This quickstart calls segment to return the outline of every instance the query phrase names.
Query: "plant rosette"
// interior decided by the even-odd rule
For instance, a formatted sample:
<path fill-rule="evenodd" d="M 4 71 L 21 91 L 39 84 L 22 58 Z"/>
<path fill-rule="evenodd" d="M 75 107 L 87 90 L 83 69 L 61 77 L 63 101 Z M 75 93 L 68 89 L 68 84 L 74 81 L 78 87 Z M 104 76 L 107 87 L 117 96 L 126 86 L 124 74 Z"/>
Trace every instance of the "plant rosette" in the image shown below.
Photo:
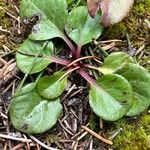
<path fill-rule="evenodd" d="M 93 41 L 93 38 L 96 39 L 102 34 L 103 27 L 99 22 L 102 17 L 98 14 L 92 19 L 88 12 L 87 7 L 83 6 L 76 7 L 70 12 L 68 12 L 66 0 L 56 0 L 54 1 L 44 0 L 44 4 L 42 0 L 22 0 L 20 6 L 20 11 L 21 17 L 26 17 L 30 18 L 38 14 L 39 19 L 37 23 L 33 28 L 31 33 L 28 38 L 18 49 L 16 53 L 16 59 L 18 68 L 25 74 L 25 77 L 12 98 L 9 111 L 11 122 L 16 129 L 29 134 L 35 134 L 45 132 L 54 126 L 61 115 L 63 108 L 59 98 L 65 89 L 67 84 L 68 76 L 75 72 L 77 73 L 88 82 L 90 87 L 89 94 L 89 103 L 91 108 L 95 114 L 105 120 L 111 121 L 115 121 L 126 115 L 127 116 L 132 116 L 137 115 L 150 106 L 150 75 L 147 70 L 135 63 L 134 59 L 127 54 L 122 52 L 111 53 L 104 61 L 102 65 L 98 67 L 85 63 L 85 60 L 99 60 L 98 56 L 81 56 L 82 52 L 86 51 L 83 46 Z M 61 38 L 67 45 L 72 57 L 69 59 L 65 59 L 56 55 L 57 49 L 55 44 L 53 44 L 54 38 Z M 63 66 L 62 69 L 49 76 L 41 76 L 43 70 L 51 63 L 55 63 Z M 29 74 L 36 74 L 39 73 L 39 75 L 35 82 L 22 86 L 26 78 Z M 98 80 L 88 74 L 91 69 L 99 74 Z"/>

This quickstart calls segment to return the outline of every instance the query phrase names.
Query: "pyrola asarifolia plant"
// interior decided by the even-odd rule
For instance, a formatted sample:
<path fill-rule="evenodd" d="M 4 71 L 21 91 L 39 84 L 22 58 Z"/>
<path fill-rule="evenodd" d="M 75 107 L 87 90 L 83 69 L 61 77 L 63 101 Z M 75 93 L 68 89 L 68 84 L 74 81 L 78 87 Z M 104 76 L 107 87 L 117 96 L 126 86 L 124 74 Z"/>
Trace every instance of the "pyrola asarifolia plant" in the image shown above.
<path fill-rule="evenodd" d="M 21 2 L 20 9 L 21 17 L 26 17 L 31 18 L 36 15 L 39 18 L 37 24 L 33 27 L 32 32 L 27 39 L 18 49 L 16 53 L 16 59 L 18 68 L 26 75 L 12 98 L 9 112 L 10 114 L 11 121 L 15 128 L 23 132 L 31 134 L 41 133 L 46 131 L 53 127 L 62 113 L 63 108 L 59 97 L 63 92 L 67 84 L 68 75 L 69 77 L 75 72 L 87 81 L 90 87 L 89 94 L 89 104 L 94 113 L 105 120 L 114 121 L 124 116 L 132 116 L 137 115 L 150 106 L 150 73 L 144 68 L 135 63 L 134 59 L 127 54 L 122 52 L 115 52 L 106 57 L 102 65 L 97 66 L 88 63 L 88 59 L 92 62 L 101 60 L 101 58 L 93 55 L 91 56 L 84 55 L 88 50 L 88 46 L 84 46 L 101 35 L 103 28 L 101 24 L 99 23 L 101 19 L 101 15 L 95 14 L 94 18 L 91 18 L 86 7 L 82 6 L 77 7 L 68 13 L 66 0 L 52 0 L 54 1 L 46 0 L 22 0 Z M 52 75 L 42 76 L 43 70 L 51 63 L 59 64 L 63 67 Z M 22 86 L 26 78 L 30 74 L 39 74 L 35 82 Z M 97 72 L 99 76 L 97 79 L 93 76 L 89 75 L 89 71 L 91 69 Z M 64 48 L 67 54 L 72 56 L 70 57 L 56 55 L 60 50 L 64 52 Z M 57 45 L 56 39 L 61 38 L 61 44 Z"/>

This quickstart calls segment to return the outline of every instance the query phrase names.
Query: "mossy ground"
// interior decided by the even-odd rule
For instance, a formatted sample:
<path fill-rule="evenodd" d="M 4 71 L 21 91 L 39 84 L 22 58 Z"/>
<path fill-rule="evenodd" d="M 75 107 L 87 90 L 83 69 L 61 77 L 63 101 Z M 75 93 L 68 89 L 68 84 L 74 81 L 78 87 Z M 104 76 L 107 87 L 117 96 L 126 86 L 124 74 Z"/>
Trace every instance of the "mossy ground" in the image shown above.
<path fill-rule="evenodd" d="M 3 29 L 8 29 L 10 26 L 10 20 L 9 20 L 7 16 L 6 18 L 6 13 L 5 12 L 6 8 L 10 7 L 8 6 L 7 6 L 4 0 L 0 0 L 0 27 L 1 25 Z"/>
<path fill-rule="evenodd" d="M 114 143 L 113 148 L 116 150 L 146 150 L 150 149 L 150 115 L 145 113 L 138 118 L 134 120 L 128 119 L 122 119 L 119 121 L 114 123 L 114 125 L 110 130 L 114 131 L 113 130 L 122 128 L 122 131 L 117 136 L 114 140 Z"/>
<path fill-rule="evenodd" d="M 134 4 L 134 6 L 129 14 L 122 22 L 115 25 L 105 30 L 106 39 L 121 39 L 124 41 L 126 41 L 126 35 L 129 34 L 129 37 L 134 48 L 138 49 L 137 50 L 141 47 L 144 47 L 144 49 L 142 49 L 142 53 L 144 54 L 139 53 L 136 58 L 139 63 L 150 71 L 150 29 L 149 25 L 150 21 L 150 0 L 136 0 Z"/>
<path fill-rule="evenodd" d="M 11 24 L 10 20 L 6 14 L 6 9 L 9 8 L 9 7 L 4 0 L 0 0 L 0 26 L 3 27 L 1 28 L 5 30 L 9 30 L 9 29 L 11 25 Z M 8 35 L 5 31 L 5 33 L 1 31 L 0 32 L 0 51 L 4 48 L 1 46 L 6 45 L 7 45 L 7 37 Z"/>
<path fill-rule="evenodd" d="M 18 38 L 17 27 L 18 27 L 17 20 L 13 17 L 16 17 L 17 19 L 18 15 L 16 9 L 13 8 L 16 6 L 16 1 L 14 2 L 15 1 L 4 0 L 0 0 L 0 28 L 1 26 L 2 30 L 0 30 L 0 51 L 2 54 L 4 50 L 5 53 L 4 47 L 8 47 L 9 50 L 14 50 L 14 47 L 15 49 L 17 45 L 16 38 Z"/>
<path fill-rule="evenodd" d="M 148 46 L 150 46 L 149 40 L 148 40 L 150 37 L 149 32 L 149 28 L 147 22 L 146 24 L 146 20 L 149 20 L 150 22 L 150 1 L 148 0 L 136 0 L 133 8 L 129 15 L 124 19 L 125 20 L 118 24 L 117 24 L 110 28 L 108 36 L 110 38 L 124 38 L 127 33 L 129 34 L 132 41 L 135 47 L 137 47 L 137 48 L 142 45 L 145 44 Z"/>

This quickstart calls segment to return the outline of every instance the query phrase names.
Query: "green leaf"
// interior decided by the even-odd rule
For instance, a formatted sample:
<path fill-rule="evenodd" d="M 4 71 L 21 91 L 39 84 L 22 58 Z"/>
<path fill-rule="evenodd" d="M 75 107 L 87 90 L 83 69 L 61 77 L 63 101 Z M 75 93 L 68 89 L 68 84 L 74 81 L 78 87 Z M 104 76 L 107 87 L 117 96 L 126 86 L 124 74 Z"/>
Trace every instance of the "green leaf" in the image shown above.
<path fill-rule="evenodd" d="M 98 70 L 104 74 L 109 74 L 114 72 L 118 69 L 122 67 L 124 64 L 129 63 L 133 63 L 134 61 L 134 59 L 127 54 L 123 52 L 117 52 L 110 54 L 105 60 L 103 66 L 98 68 Z"/>
<path fill-rule="evenodd" d="M 92 41 L 93 38 L 97 39 L 101 34 L 102 32 L 102 27 L 99 22 L 100 18 L 100 16 L 98 15 L 94 18 L 95 19 L 91 18 L 86 7 L 85 6 L 81 6 L 74 9 L 73 10 L 69 15 L 67 22 L 66 29 L 66 31 L 70 38 L 78 45 L 82 47 L 84 45 Z"/>
<path fill-rule="evenodd" d="M 62 106 L 58 97 L 56 100 L 50 101 L 43 98 L 38 95 L 34 87 L 35 87 L 35 84 L 33 83 L 31 84 L 29 84 L 22 88 L 21 91 L 20 95 L 17 96 L 12 99 L 9 112 L 10 118 L 12 123 L 15 128 L 21 131 L 29 134 L 33 134 L 42 133 L 48 130 L 54 126 L 56 124 L 57 120 L 62 112 Z"/>
<path fill-rule="evenodd" d="M 46 42 L 36 42 L 28 39 L 18 48 L 18 52 L 16 54 L 16 59 L 18 68 L 24 73 L 29 73 L 31 74 L 36 73 L 41 71 L 48 66 L 51 62 L 51 61 L 43 57 L 36 57 L 38 54 L 43 55 L 51 56 L 53 53 L 53 44 L 54 43 L 50 42 L 46 45 Z M 25 53 L 34 55 L 36 56 L 32 56 L 24 55 L 25 54 Z M 43 49 L 43 45 L 45 45 L 45 46 Z M 22 53 L 20 53 L 21 51 Z M 23 52 L 24 54 L 22 54 Z"/>
<path fill-rule="evenodd" d="M 37 84 L 37 90 L 39 94 L 43 97 L 47 99 L 52 99 L 56 98 L 62 94 L 65 89 L 65 88 L 67 84 L 67 77 L 65 77 L 59 81 L 59 79 L 63 76 L 65 72 L 58 72 L 54 74 L 54 75 L 42 77 L 41 80 L 40 78 Z"/>
<path fill-rule="evenodd" d="M 97 82 L 98 85 L 91 85 L 89 96 L 89 102 L 92 109 L 97 115 L 105 120 L 112 121 L 118 120 L 120 118 L 126 114 L 129 110 L 132 104 L 132 89 L 130 85 L 126 79 L 119 75 L 113 74 L 107 74 L 98 79 Z"/>
<path fill-rule="evenodd" d="M 130 64 L 132 63 L 124 65 L 121 69 L 119 69 L 116 73 L 121 75 L 128 80 L 128 81 L 131 85 L 133 90 L 133 105 L 127 114 L 127 116 L 132 116 L 137 115 L 142 112 L 147 108 L 150 106 L 150 73 L 144 68 L 143 67 L 136 64 Z"/>
<path fill-rule="evenodd" d="M 37 15 L 40 17 L 39 21 L 33 28 L 32 34 L 30 36 L 31 39 L 38 40 L 44 40 L 51 39 L 55 37 L 64 37 L 63 30 L 64 32 L 64 26 L 65 26 L 68 15 L 67 6 L 66 0 L 21 0 L 20 10 L 22 18 L 23 17 L 31 17 L 35 15 Z"/>

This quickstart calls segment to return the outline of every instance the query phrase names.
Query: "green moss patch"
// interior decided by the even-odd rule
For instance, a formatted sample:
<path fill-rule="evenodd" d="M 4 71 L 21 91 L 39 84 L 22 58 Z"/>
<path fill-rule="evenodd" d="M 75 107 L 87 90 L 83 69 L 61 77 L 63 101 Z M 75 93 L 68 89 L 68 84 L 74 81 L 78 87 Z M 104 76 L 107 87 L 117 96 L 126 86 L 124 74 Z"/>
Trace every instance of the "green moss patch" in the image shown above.
<path fill-rule="evenodd" d="M 127 33 L 129 34 L 132 41 L 135 47 L 139 47 L 144 44 L 147 45 L 149 44 L 149 40 L 148 40 L 150 37 L 149 33 L 149 29 L 148 25 L 145 20 L 147 20 L 146 19 L 150 21 L 150 1 L 148 0 L 136 0 L 133 8 L 129 15 L 125 18 L 123 22 L 120 23 L 115 25 L 109 29 L 108 34 L 108 38 L 123 38 Z"/>
<path fill-rule="evenodd" d="M 113 148 L 116 150 L 146 150 L 150 149 L 150 115 L 148 114 L 143 114 L 140 118 L 133 120 L 127 119 L 129 120 L 123 119 L 115 123 L 114 122 L 115 126 L 111 128 L 111 130 L 118 129 L 122 128 L 122 130 L 117 137 L 113 140 L 114 142 Z"/>
<path fill-rule="evenodd" d="M 10 27 L 10 22 L 7 16 L 6 15 L 5 10 L 6 12 L 6 8 L 10 7 L 8 6 L 7 6 L 4 0 L 0 0 L 0 13 L 1 11 L 0 16 L 0 26 L 2 26 L 2 28 L 6 29 Z"/>

